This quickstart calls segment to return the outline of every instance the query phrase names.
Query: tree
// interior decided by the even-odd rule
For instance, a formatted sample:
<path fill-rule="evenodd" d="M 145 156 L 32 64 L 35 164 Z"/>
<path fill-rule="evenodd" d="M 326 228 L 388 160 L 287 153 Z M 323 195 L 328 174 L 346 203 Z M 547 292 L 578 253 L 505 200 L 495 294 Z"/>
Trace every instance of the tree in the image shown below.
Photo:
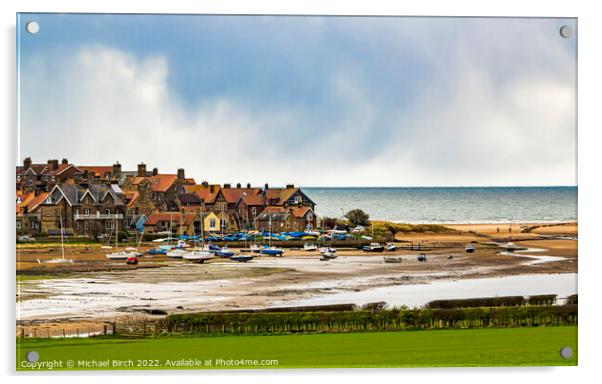
<path fill-rule="evenodd" d="M 360 225 L 365 226 L 369 225 L 369 215 L 362 210 L 360 209 L 354 209 L 349 211 L 344 215 L 346 219 L 350 221 L 353 225 Z"/>

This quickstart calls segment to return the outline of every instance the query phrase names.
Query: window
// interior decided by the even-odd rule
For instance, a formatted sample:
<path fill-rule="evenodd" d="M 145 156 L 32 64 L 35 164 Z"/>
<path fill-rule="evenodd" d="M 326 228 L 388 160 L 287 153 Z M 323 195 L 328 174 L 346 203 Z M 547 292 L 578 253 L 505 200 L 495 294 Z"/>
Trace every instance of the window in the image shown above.
<path fill-rule="evenodd" d="M 214 219 L 210 219 L 210 228 L 215 228 L 216 226 L 216 220 Z"/>
<path fill-rule="evenodd" d="M 83 213 L 85 216 L 89 216 L 90 214 L 90 210 L 89 208 L 85 208 L 83 211 Z"/>
<path fill-rule="evenodd" d="M 251 211 L 253 216 L 255 216 L 257 211 L 256 207 L 252 207 Z"/>
<path fill-rule="evenodd" d="M 226 226 L 227 224 L 225 219 L 221 219 L 220 222 L 221 228 L 226 228 Z"/>
<path fill-rule="evenodd" d="M 16 222 L 16 227 L 17 229 L 21 229 L 21 222 L 19 221 Z"/>
<path fill-rule="evenodd" d="M 106 208 L 105 213 L 110 215 L 111 213 L 111 209 L 107 209 Z"/>
<path fill-rule="evenodd" d="M 87 230 L 89 229 L 89 222 L 86 221 L 84 224 L 84 229 Z"/>
<path fill-rule="evenodd" d="M 33 229 L 37 229 L 39 227 L 39 223 L 36 221 L 31 221 L 30 226 Z"/>
<path fill-rule="evenodd" d="M 294 203 L 302 203 L 302 196 L 298 195 L 294 197 Z"/>
<path fill-rule="evenodd" d="M 114 227 L 114 222 L 112 221 L 105 221 L 105 228 L 108 229 L 113 229 Z"/>

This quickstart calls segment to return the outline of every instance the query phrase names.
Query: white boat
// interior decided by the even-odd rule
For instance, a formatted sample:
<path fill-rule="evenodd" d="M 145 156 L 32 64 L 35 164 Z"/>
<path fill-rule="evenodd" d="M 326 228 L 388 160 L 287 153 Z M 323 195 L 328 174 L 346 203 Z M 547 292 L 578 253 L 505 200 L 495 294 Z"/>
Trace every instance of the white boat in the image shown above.
<path fill-rule="evenodd" d="M 365 227 L 360 225 L 357 226 L 351 231 L 355 233 L 359 232 L 363 232 L 365 229 Z"/>
<path fill-rule="evenodd" d="M 474 253 L 476 249 L 472 244 L 468 244 L 467 246 L 466 244 L 465 251 L 467 253 Z"/>
<path fill-rule="evenodd" d="M 304 233 L 309 236 L 320 236 L 320 232 L 318 231 L 305 231 Z"/>
<path fill-rule="evenodd" d="M 61 258 L 57 258 L 46 261 L 44 262 L 49 263 L 73 263 L 73 260 L 65 258 L 64 247 L 64 237 L 62 221 L 62 217 L 59 213 L 59 222 L 61 238 Z"/>
<path fill-rule="evenodd" d="M 303 249 L 305 251 L 314 251 L 318 249 L 316 244 L 305 243 Z"/>
<path fill-rule="evenodd" d="M 389 252 L 393 252 L 393 251 L 397 250 L 397 246 L 394 243 L 390 242 L 388 243 L 386 243 L 386 247 L 385 250 Z"/>
<path fill-rule="evenodd" d="M 367 252 L 382 252 L 385 250 L 385 246 L 384 246 L 379 243 L 372 243 L 368 246 L 363 247 L 363 250 Z"/>
<path fill-rule="evenodd" d="M 512 242 L 508 242 L 503 247 L 508 250 L 511 251 L 519 249 L 519 247 L 515 244 Z"/>
<path fill-rule="evenodd" d="M 193 262 L 202 263 L 207 260 L 214 258 L 214 254 L 211 252 L 204 250 L 190 250 L 185 253 L 182 256 L 183 259 L 186 260 Z"/>
<path fill-rule="evenodd" d="M 253 252 L 259 253 L 261 251 L 261 247 L 257 244 L 253 244 L 250 246 L 250 250 Z"/>
<path fill-rule="evenodd" d="M 335 248 L 331 247 L 321 247 L 319 250 L 320 253 L 323 254 L 327 253 L 336 254 L 337 250 Z"/>
<path fill-rule="evenodd" d="M 124 251 L 119 251 L 111 253 L 106 254 L 106 257 L 111 260 L 127 260 L 128 258 L 141 256 L 140 252 L 134 251 L 128 251 L 122 250 Z"/>
<path fill-rule="evenodd" d="M 327 251 L 327 252 L 322 253 L 320 260 L 324 261 L 325 260 L 329 260 L 337 258 L 336 251 L 334 252 Z"/>
<path fill-rule="evenodd" d="M 167 257 L 181 259 L 189 251 L 182 249 L 173 249 L 169 251 L 166 254 Z"/>

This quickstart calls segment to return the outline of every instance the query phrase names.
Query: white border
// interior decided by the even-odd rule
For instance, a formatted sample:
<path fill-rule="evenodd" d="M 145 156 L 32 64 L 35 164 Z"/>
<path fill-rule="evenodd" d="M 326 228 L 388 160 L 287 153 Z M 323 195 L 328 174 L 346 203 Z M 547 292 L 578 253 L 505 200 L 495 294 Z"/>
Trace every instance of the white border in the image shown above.
<path fill-rule="evenodd" d="M 201 372 L 182 372 L 116 373 L 124 380 L 163 383 L 169 375 L 185 380 L 184 375 L 217 382 L 238 380 L 247 383 L 281 383 L 283 378 L 292 383 L 313 380 L 319 375 L 324 379 L 349 382 L 362 382 L 375 379 L 387 382 L 443 382 L 482 383 L 484 379 L 489 383 L 500 383 L 533 381 L 551 383 L 581 382 L 595 375 L 599 365 L 600 317 L 600 279 L 602 255 L 594 232 L 600 210 L 600 148 L 600 96 L 601 40 L 601 15 L 596 11 L 595 2 L 566 1 L 528 2 L 523 0 L 489 1 L 448 1 L 442 0 L 403 2 L 346 0 L 264 1 L 142 0 L 89 0 L 83 1 L 61 0 L 6 0 L 1 2 L 2 37 L 1 74 L 3 87 L 0 95 L 3 121 L 3 186 L 0 190 L 2 205 L 0 230 L 3 246 L 4 277 L 2 329 L 2 373 L 11 377 L 10 382 L 81 383 L 81 374 L 56 374 L 49 376 L 15 375 L 14 300 L 14 254 L 13 183 L 17 137 L 15 55 L 15 12 L 90 12 L 157 13 L 316 14 L 478 16 L 538 16 L 579 17 L 579 189 L 580 253 L 579 278 L 580 303 L 579 348 L 579 367 L 491 369 L 316 370 Z M 106 381 L 110 374 L 97 373 L 85 381 L 93 383 Z"/>

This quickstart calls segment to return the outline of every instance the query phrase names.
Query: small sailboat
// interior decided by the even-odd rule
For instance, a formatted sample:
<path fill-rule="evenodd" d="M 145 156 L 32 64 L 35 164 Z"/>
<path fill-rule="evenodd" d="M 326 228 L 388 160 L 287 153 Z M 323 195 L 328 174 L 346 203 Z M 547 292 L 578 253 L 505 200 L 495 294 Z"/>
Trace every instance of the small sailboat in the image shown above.
<path fill-rule="evenodd" d="M 197 263 L 202 263 L 207 260 L 209 260 L 215 257 L 213 253 L 209 251 L 203 250 L 190 250 L 183 254 L 182 257 L 185 260 Z"/>
<path fill-rule="evenodd" d="M 236 254 L 232 251 L 226 246 L 225 246 L 220 249 L 216 251 L 215 250 L 215 255 L 224 258 L 229 258 L 235 255 Z"/>
<path fill-rule="evenodd" d="M 251 260 L 255 257 L 251 255 L 238 255 L 230 257 L 231 260 L 241 262 L 246 262 Z"/>
<path fill-rule="evenodd" d="M 127 258 L 126 263 L 128 265 L 136 265 L 140 262 L 139 261 L 138 257 L 134 256 L 131 256 Z"/>
<path fill-rule="evenodd" d="M 167 250 L 166 256 L 170 258 L 178 259 L 182 259 L 184 255 L 188 253 L 190 251 L 185 250 L 180 248 L 181 249 L 172 249 L 168 251 Z"/>
<path fill-rule="evenodd" d="M 392 242 L 388 242 L 387 244 L 386 242 L 386 248 L 385 248 L 387 252 L 392 252 L 397 250 L 397 246 Z"/>
<path fill-rule="evenodd" d="M 64 245 L 64 237 L 62 221 L 62 217 L 63 216 L 59 215 L 59 222 L 61 238 L 61 258 L 57 258 L 46 261 L 46 263 L 73 263 L 73 260 L 65 258 Z"/>
<path fill-rule="evenodd" d="M 140 238 L 138 242 L 138 247 L 134 248 L 133 247 L 129 247 L 122 251 L 118 251 L 106 254 L 106 257 L 111 260 L 127 260 L 131 257 L 138 257 L 143 255 L 137 251 L 138 248 L 142 239 L 142 232 Z M 115 220 L 116 239 L 115 248 L 116 250 L 118 247 L 118 237 L 117 228 L 118 230 L 117 220 Z"/>
<path fill-rule="evenodd" d="M 385 248 L 386 247 L 379 243 L 371 243 L 370 245 L 366 246 L 363 247 L 363 250 L 367 252 L 384 252 Z"/>
<path fill-rule="evenodd" d="M 282 256 L 284 252 L 284 250 L 280 248 L 272 246 L 270 247 L 266 247 L 261 249 L 260 252 L 262 254 L 272 256 Z"/>
<path fill-rule="evenodd" d="M 305 243 L 303 249 L 305 251 L 313 251 L 317 250 L 317 245 L 310 243 Z"/>
<path fill-rule="evenodd" d="M 417 260 L 420 262 L 425 262 L 427 261 L 427 257 L 426 254 L 422 253 L 418 255 Z"/>
<path fill-rule="evenodd" d="M 260 252 L 262 248 L 257 244 L 251 244 L 250 246 L 250 250 L 251 252 L 260 253 Z"/>

